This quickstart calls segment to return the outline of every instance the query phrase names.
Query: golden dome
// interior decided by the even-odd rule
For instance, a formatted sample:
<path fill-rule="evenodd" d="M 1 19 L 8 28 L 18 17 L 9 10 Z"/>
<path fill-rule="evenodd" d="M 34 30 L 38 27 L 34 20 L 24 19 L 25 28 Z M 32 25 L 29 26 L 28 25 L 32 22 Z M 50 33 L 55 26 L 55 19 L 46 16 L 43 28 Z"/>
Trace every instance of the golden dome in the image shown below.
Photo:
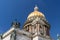
<path fill-rule="evenodd" d="M 36 5 L 33 12 L 29 14 L 28 18 L 35 16 L 41 17 L 45 17 L 44 14 L 38 11 L 38 7 Z"/>

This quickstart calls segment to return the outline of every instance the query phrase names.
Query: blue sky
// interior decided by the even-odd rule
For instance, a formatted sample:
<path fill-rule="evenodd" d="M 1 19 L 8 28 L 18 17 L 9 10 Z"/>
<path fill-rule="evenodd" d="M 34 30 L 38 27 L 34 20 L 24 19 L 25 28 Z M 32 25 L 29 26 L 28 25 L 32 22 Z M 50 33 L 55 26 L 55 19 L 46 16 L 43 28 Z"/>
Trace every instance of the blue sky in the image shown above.
<path fill-rule="evenodd" d="M 21 28 L 22 27 L 27 18 L 28 15 L 33 11 L 35 4 L 39 7 L 39 11 L 41 11 L 43 13 L 50 24 L 51 26 L 50 33 L 51 37 L 55 40 L 57 39 L 57 35 L 56 37 L 57 33 L 60 34 L 60 0 L 0 0 L 0 33 L 3 33 L 7 31 L 7 29 L 8 31 L 11 26 L 12 20 L 13 22 L 16 18 L 21 24 Z"/>

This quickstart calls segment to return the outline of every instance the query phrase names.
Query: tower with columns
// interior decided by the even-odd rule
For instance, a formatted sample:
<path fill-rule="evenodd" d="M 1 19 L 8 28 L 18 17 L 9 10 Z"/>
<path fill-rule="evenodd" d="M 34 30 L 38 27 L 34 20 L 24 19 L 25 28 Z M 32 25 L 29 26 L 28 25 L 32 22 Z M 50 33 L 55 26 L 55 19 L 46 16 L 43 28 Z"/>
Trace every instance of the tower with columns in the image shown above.
<path fill-rule="evenodd" d="M 34 11 L 29 14 L 29 16 L 28 16 L 26 21 L 24 25 L 24 30 L 31 33 L 33 36 L 32 35 L 33 39 L 34 40 L 51 40 L 50 33 L 49 35 L 50 27 L 50 26 L 43 13 L 38 11 L 38 7 L 36 6 L 35 5 Z"/>

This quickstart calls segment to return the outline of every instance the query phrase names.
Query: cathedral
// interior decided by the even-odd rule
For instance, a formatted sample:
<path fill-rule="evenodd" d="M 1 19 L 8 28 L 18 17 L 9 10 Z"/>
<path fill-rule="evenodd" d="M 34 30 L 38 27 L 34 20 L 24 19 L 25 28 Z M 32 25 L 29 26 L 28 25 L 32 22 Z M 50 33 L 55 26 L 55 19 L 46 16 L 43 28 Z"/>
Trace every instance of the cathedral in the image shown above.
<path fill-rule="evenodd" d="M 51 36 L 50 38 L 50 32 L 49 34 L 50 30 L 50 25 L 46 19 L 44 14 L 43 13 L 39 11 L 37 6 L 35 6 L 33 12 L 32 12 L 28 15 L 27 19 L 24 24 L 22 29 L 20 29 L 20 23 L 15 21 L 13 23 L 12 21 L 11 27 L 8 31 L 3 34 L 0 35 L 0 40 L 52 40 Z"/>

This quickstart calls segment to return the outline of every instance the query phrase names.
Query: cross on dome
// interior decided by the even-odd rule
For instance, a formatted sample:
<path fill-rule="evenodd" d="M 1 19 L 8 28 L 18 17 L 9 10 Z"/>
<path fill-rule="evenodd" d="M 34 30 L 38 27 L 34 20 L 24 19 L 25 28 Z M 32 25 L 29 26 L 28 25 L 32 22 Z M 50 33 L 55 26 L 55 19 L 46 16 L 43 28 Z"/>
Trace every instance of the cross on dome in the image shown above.
<path fill-rule="evenodd" d="M 34 11 L 37 11 L 38 9 L 37 5 L 35 5 Z"/>

